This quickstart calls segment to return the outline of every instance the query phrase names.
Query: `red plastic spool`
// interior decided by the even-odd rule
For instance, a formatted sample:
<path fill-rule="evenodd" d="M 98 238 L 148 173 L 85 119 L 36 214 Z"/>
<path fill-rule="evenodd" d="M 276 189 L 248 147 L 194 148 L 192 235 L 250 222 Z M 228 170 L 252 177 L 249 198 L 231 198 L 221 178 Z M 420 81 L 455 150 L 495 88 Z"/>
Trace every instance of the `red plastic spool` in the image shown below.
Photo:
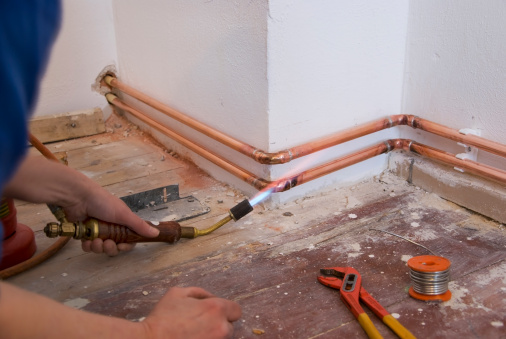
<path fill-rule="evenodd" d="M 451 265 L 450 261 L 446 258 L 432 255 L 425 255 L 421 256 L 414 257 L 408 260 L 407 264 L 409 268 L 415 271 L 425 273 L 432 273 L 444 271 L 449 269 Z M 451 299 L 451 292 L 448 290 L 442 294 L 434 295 L 429 295 L 417 293 L 412 286 L 411 286 L 408 292 L 410 296 L 416 299 L 427 301 L 447 301 Z"/>
<path fill-rule="evenodd" d="M 33 230 L 24 224 L 17 223 L 16 211 L 13 199 L 6 198 L 2 198 L 0 202 L 0 218 L 2 222 L 4 230 L 4 234 L 2 246 L 2 253 L 0 257 L 0 270 L 8 268 L 27 260 L 32 257 L 36 250 L 36 244 Z"/>

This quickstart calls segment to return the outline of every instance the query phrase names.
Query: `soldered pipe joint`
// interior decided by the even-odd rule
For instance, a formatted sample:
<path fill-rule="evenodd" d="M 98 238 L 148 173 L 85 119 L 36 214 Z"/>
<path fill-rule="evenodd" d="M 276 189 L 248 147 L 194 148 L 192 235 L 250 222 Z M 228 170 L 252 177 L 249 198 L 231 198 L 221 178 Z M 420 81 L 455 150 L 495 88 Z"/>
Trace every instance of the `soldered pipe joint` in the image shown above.
<path fill-rule="evenodd" d="M 230 209 L 229 212 L 230 216 L 236 221 L 253 211 L 253 207 L 252 206 L 247 199 L 246 199 L 241 202 L 235 206 Z"/>

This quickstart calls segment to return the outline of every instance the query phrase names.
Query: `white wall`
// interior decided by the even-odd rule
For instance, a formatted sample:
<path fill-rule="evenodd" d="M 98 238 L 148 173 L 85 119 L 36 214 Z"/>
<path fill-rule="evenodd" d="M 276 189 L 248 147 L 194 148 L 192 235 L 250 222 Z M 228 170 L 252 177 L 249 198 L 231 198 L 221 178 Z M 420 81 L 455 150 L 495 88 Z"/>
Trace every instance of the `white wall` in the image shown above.
<path fill-rule="evenodd" d="M 120 80 L 206 124 L 245 142 L 260 148 L 268 148 L 268 142 L 266 41 L 267 35 L 267 1 L 190 1 L 184 0 L 162 1 L 113 1 L 114 9 Z M 219 154 L 253 171 L 262 171 L 262 166 L 235 151 L 231 150 L 151 109 L 141 106 L 153 117 Z M 240 181 L 210 163 L 178 146 L 174 142 L 155 133 L 167 145 L 179 152 L 188 155 L 200 166 L 220 179 L 240 185 Z M 129 98 L 124 98 L 128 103 L 133 101 Z"/>
<path fill-rule="evenodd" d="M 277 151 L 298 145 L 384 116 L 401 113 L 401 104 L 408 8 L 408 3 L 402 0 L 392 1 L 310 1 L 277 0 L 270 1 L 268 39 L 269 98 L 269 151 Z M 323 151 L 308 159 L 273 168 L 273 177 L 283 176 L 287 172 L 297 172 L 310 166 L 337 158 L 392 137 L 397 137 L 399 132 L 394 129 Z M 377 158 L 341 171 L 303 186 L 313 190 L 336 182 L 353 181 L 379 173 L 386 168 L 385 156 Z M 304 190 L 299 189 L 297 195 L 304 194 Z"/>
<path fill-rule="evenodd" d="M 481 136 L 506 145 L 506 2 L 501 0 L 478 1 L 468 0 L 432 0 L 430 1 L 411 1 L 410 7 L 403 103 L 404 113 L 418 115 L 422 117 L 456 129 L 473 128 L 481 131 Z M 443 146 L 454 153 L 462 152 L 463 148 L 437 137 L 419 131 L 414 135 L 416 140 L 432 145 Z M 503 169 L 506 168 L 506 161 L 479 151 L 477 159 Z M 404 130 L 403 135 L 412 136 L 413 130 Z"/>
<path fill-rule="evenodd" d="M 61 28 L 53 49 L 47 69 L 41 85 L 39 100 L 34 113 L 36 116 L 56 114 L 98 107 L 103 109 L 109 107 L 103 97 L 90 89 L 99 73 L 105 66 L 114 64 L 117 58 L 116 51 L 111 0 L 89 0 L 85 1 L 65 0 L 63 4 L 63 18 Z"/>
<path fill-rule="evenodd" d="M 249 2 L 243 1 L 222 1 L 198 2 L 181 0 L 164 2 L 113 1 L 114 7 L 120 78 L 125 82 L 209 125 L 265 151 L 279 151 L 385 115 L 400 113 L 408 5 L 403 1 L 384 3 L 333 1 L 314 2 L 277 0 Z M 141 105 L 151 115 L 259 176 L 274 179 L 338 157 L 398 134 L 394 130 L 348 145 L 337 147 L 326 154 L 293 162 L 287 165 L 263 166 L 200 135 L 195 133 L 157 112 Z M 330 176 L 284 194 L 285 200 L 336 181 L 355 180 L 380 172 L 386 167 L 385 156 L 336 175 Z M 251 188 L 198 157 L 186 152 L 156 133 L 165 143 L 190 156 L 201 166 L 216 176 L 247 191 Z"/>

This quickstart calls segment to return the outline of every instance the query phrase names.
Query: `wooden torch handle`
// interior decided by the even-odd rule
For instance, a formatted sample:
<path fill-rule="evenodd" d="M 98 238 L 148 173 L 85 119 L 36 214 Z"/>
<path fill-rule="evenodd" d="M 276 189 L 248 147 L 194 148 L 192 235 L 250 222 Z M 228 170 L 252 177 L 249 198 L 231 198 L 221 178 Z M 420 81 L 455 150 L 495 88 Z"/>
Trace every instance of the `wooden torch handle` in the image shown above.
<path fill-rule="evenodd" d="M 98 223 L 98 238 L 103 239 L 101 240 L 111 239 L 117 243 L 127 243 L 150 242 L 165 242 L 173 244 L 181 238 L 181 227 L 179 223 L 172 221 L 160 222 L 157 226 L 146 220 L 148 224 L 160 230 L 160 234 L 156 237 L 150 238 L 142 236 L 124 226 L 99 220 Z"/>

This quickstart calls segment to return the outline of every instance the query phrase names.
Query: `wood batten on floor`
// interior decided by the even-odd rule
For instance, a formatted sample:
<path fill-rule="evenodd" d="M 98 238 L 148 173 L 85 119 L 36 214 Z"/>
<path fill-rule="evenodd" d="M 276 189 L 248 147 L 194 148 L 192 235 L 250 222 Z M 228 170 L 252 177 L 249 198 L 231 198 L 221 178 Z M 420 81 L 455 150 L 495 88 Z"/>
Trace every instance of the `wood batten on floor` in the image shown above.
<path fill-rule="evenodd" d="M 65 113 L 61 114 L 36 117 L 32 118 L 29 125 L 30 130 L 42 143 L 65 140 L 93 135 L 105 132 L 105 126 L 102 109 L 98 108 Z"/>

